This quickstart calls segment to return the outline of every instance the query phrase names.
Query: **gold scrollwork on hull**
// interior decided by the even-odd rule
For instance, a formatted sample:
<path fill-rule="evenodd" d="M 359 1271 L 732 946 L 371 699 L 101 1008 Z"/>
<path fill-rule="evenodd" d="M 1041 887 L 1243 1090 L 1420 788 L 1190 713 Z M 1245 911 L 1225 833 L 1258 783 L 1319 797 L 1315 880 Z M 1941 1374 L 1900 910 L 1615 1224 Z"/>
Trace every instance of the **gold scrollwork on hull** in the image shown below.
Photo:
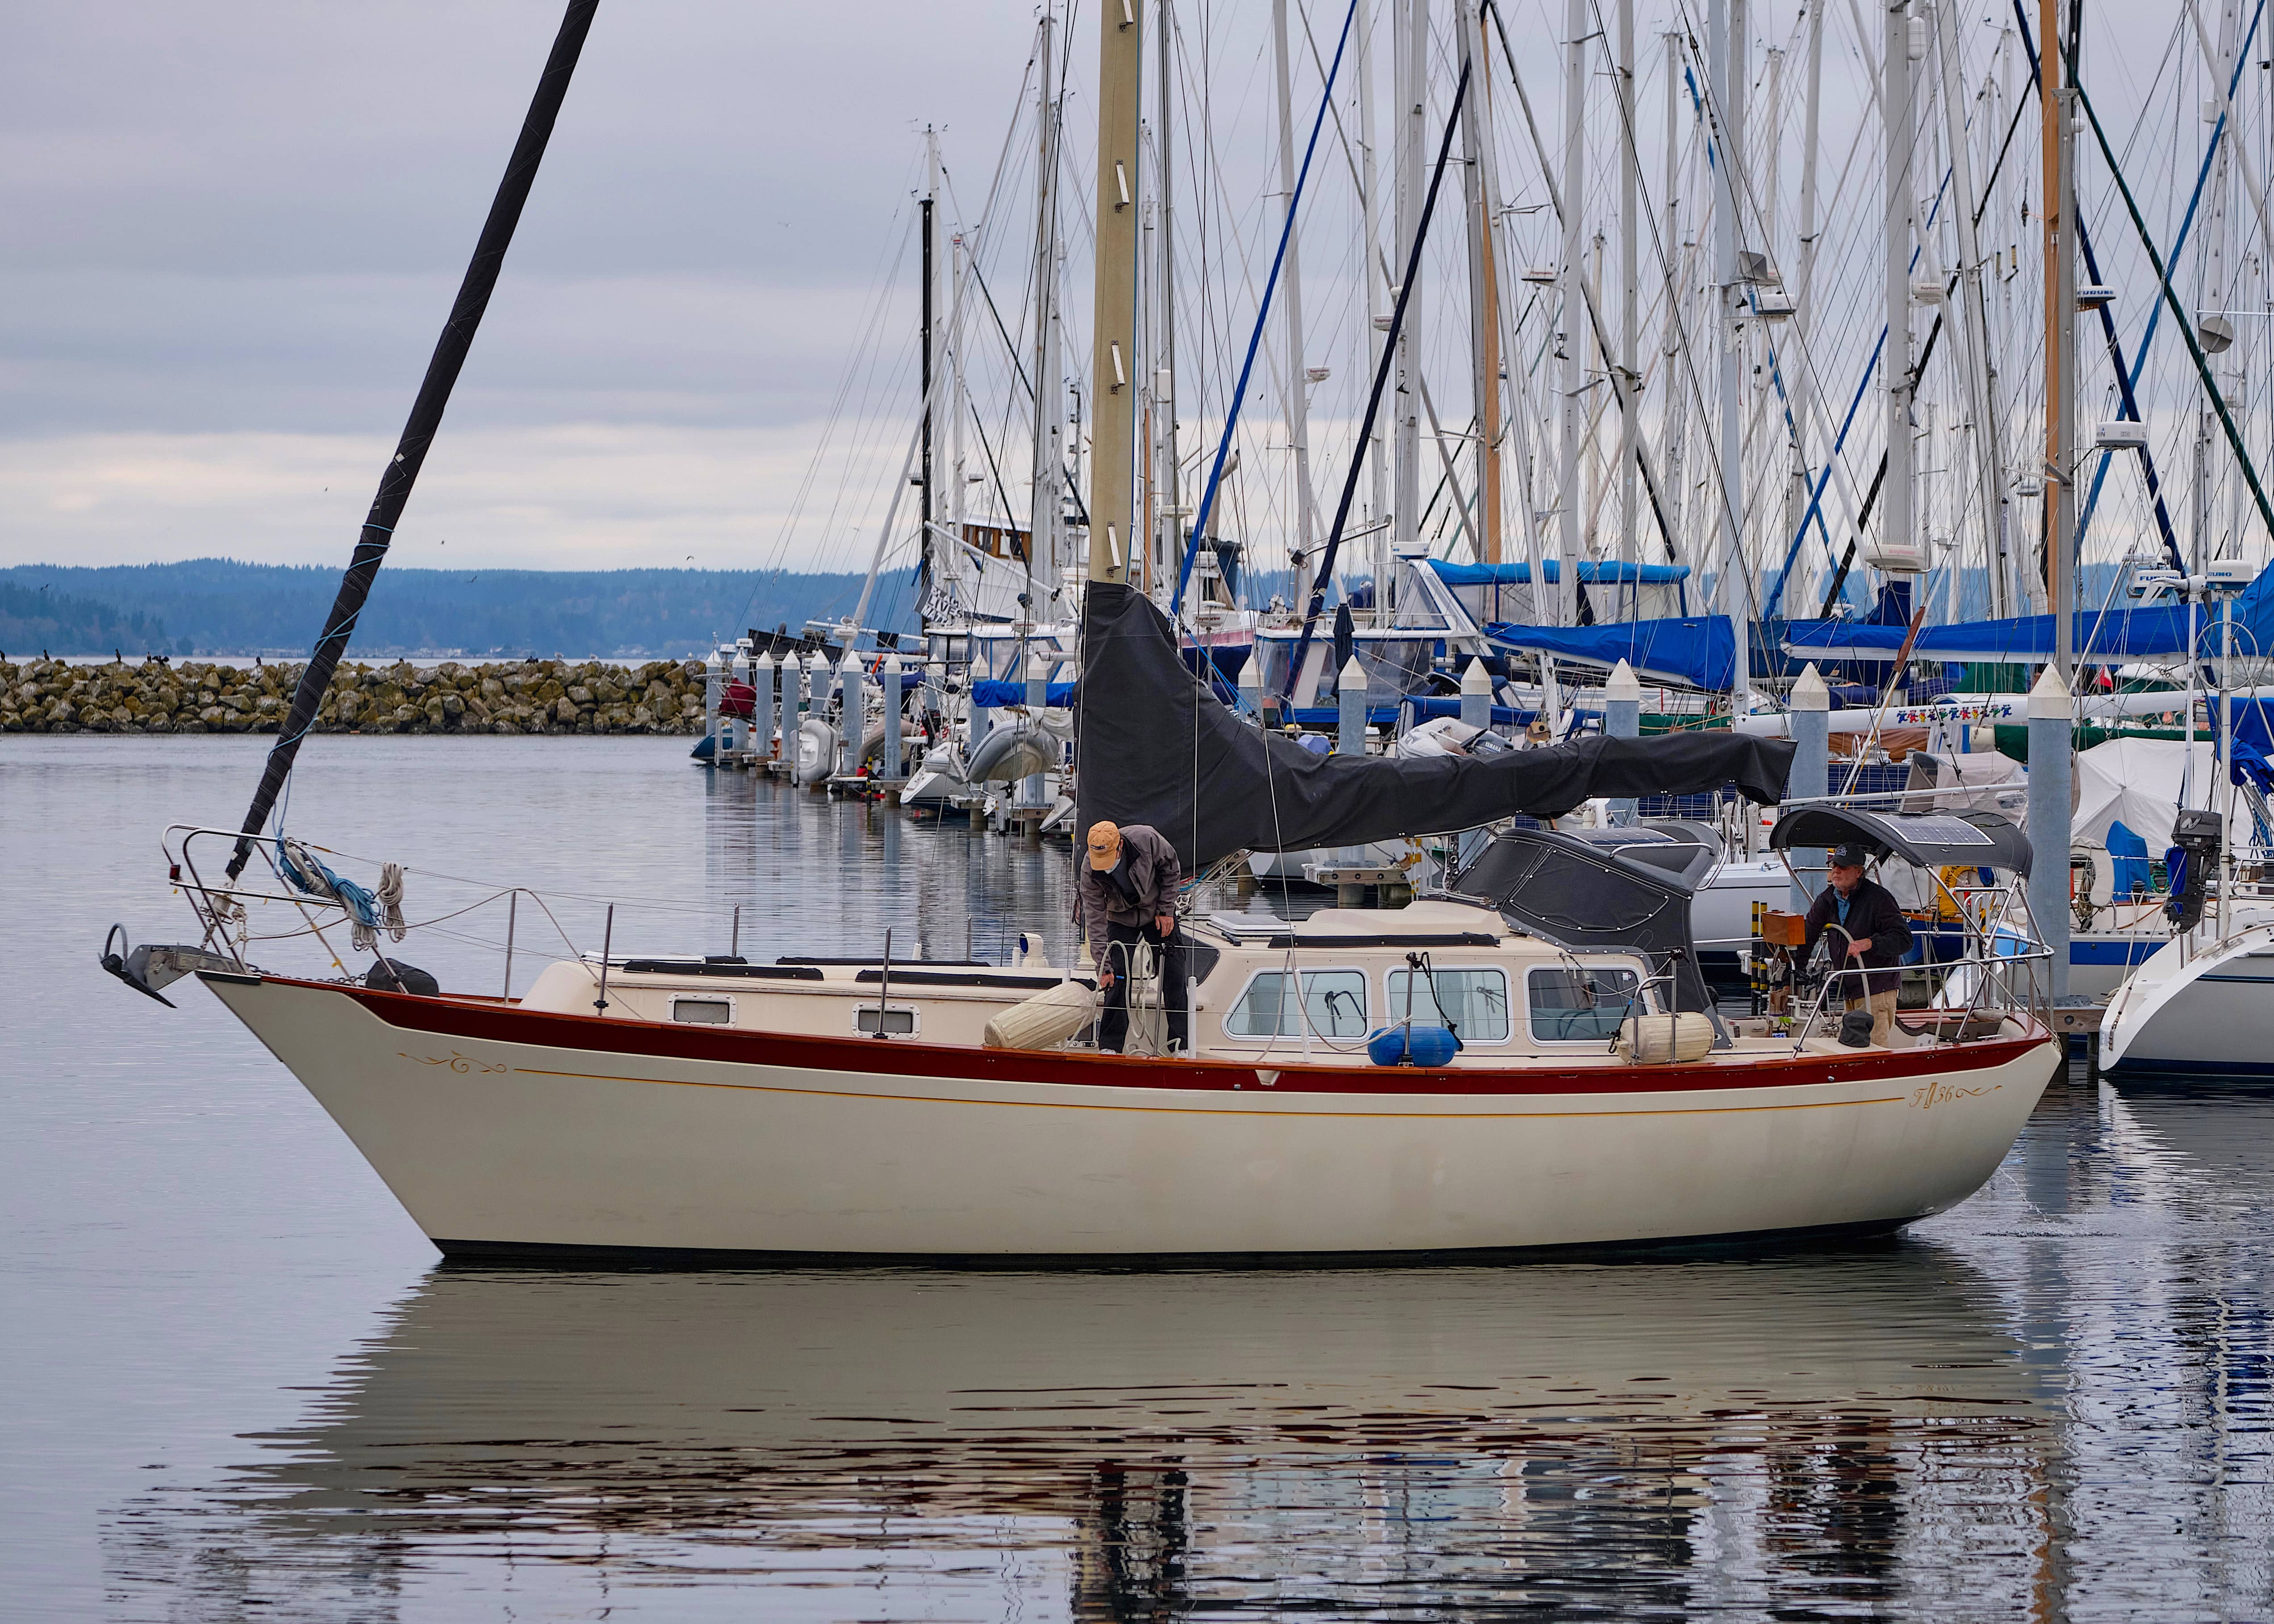
<path fill-rule="evenodd" d="M 457 1074 L 501 1073 L 508 1071 L 511 1068 L 505 1063 L 492 1063 L 467 1056 L 453 1049 L 449 1056 L 440 1057 L 411 1055 L 398 1050 L 398 1056 L 431 1067 L 445 1067 Z"/>

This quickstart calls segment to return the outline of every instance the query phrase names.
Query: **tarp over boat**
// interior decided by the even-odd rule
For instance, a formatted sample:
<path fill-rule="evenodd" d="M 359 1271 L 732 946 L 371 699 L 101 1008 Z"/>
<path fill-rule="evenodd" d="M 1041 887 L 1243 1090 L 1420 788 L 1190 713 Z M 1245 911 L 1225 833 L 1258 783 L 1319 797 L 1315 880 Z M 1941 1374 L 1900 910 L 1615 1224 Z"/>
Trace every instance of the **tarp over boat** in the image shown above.
<path fill-rule="evenodd" d="M 1635 740 L 1600 737 L 1492 757 L 1323 757 L 1244 721 L 1204 689 L 1181 661 L 1169 621 L 1141 594 L 1120 583 L 1092 583 L 1088 590 L 1077 695 L 1077 842 L 1094 821 L 1149 824 L 1171 841 L 1188 867 L 1201 868 L 1235 852 L 1302 850 L 1472 828 L 1512 815 L 1561 816 L 1593 797 L 1709 793 L 1732 781 L 1750 801 L 1771 805 L 1782 796 L 1795 746 L 1788 742 L 1725 732 L 1674 733 Z"/>
<path fill-rule="evenodd" d="M 2081 665 L 2185 658 L 2189 650 L 2188 607 L 2178 604 L 2078 611 L 2073 617 L 2074 657 Z M 1927 659 L 2042 662 L 2052 658 L 2055 626 L 2052 614 L 2040 615 L 1957 623 L 1923 628 L 1913 647 L 1914 657 Z M 1782 646 L 1793 656 L 1887 659 L 1900 650 L 1908 626 L 1832 620 L 1787 624 Z M 2255 654 L 2274 645 L 2274 571 L 2262 571 L 2231 606 L 2238 652 Z M 2219 647 L 2218 607 L 2206 605 L 2197 611 L 2194 650 L 2201 658 L 2212 657 Z"/>
<path fill-rule="evenodd" d="M 1623 658 L 1638 676 L 1686 683 L 1708 690 L 1728 691 L 1734 682 L 1736 642 L 1730 617 L 1713 616 L 1617 621 L 1586 627 L 1531 626 L 1494 621 L 1483 628 L 1486 637 L 1497 647 L 1544 654 L 1608 668 Z"/>
<path fill-rule="evenodd" d="M 2073 618 L 2075 659 L 2086 664 L 2184 658 L 2187 644 L 2187 613 L 2182 605 L 2077 613 Z M 1912 647 L 1918 658 L 2020 662 L 2044 661 L 2052 656 L 2054 625 L 2051 614 L 1968 622 L 1923 628 Z M 1909 627 L 1835 620 L 1790 623 L 1783 629 L 1783 646 L 1792 656 L 1886 660 L 1900 651 Z"/>

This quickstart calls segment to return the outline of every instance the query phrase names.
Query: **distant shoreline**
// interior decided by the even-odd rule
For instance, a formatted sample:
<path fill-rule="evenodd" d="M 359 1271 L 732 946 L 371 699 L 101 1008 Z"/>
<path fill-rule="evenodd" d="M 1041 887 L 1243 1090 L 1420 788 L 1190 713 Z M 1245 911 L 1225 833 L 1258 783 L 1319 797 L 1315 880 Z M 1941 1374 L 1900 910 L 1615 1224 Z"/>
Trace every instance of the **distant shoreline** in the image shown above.
<path fill-rule="evenodd" d="M 634 663 L 712 647 L 757 629 L 834 620 L 861 602 L 866 574 L 679 569 L 576 570 L 443 569 L 393 565 L 380 572 L 356 628 L 356 654 L 386 659 L 493 661 L 584 650 L 586 659 Z M 19 662 L 29 655 L 108 658 L 115 649 L 132 660 L 151 650 L 178 659 L 305 659 L 340 589 L 337 568 L 250 564 L 217 558 L 158 565 L 94 567 L 45 564 L 0 567 L 0 650 Z M 914 617 L 913 573 L 899 569 L 877 579 L 869 623 L 891 628 Z"/>

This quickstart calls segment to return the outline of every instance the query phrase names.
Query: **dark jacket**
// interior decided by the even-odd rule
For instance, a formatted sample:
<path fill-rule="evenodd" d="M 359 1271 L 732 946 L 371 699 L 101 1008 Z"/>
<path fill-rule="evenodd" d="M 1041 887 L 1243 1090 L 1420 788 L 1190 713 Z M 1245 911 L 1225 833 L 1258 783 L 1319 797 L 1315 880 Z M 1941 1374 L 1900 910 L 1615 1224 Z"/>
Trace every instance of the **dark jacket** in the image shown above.
<path fill-rule="evenodd" d="M 1828 884 L 1812 904 L 1807 914 L 1800 962 L 1804 966 L 1818 941 L 1831 926 L 1831 956 L 1835 968 L 1850 967 L 1847 951 L 1849 938 L 1871 940 L 1861 964 L 1867 969 L 1886 972 L 1864 978 L 1871 994 L 1895 990 L 1900 985 L 1900 973 L 1893 968 L 1913 946 L 1913 936 L 1897 902 L 1885 888 L 1868 877 L 1860 878 L 1849 899 L 1845 937 L 1839 928 L 1838 893 Z M 1855 977 L 1845 978 L 1841 990 L 1852 996 L 1856 989 Z"/>
<path fill-rule="evenodd" d="M 1123 827 L 1121 853 L 1114 871 L 1099 871 L 1091 868 L 1086 850 L 1077 846 L 1079 919 L 1088 938 L 1093 958 L 1102 966 L 1109 922 L 1133 928 L 1148 927 L 1157 914 L 1173 913 L 1182 872 L 1179 860 L 1171 844 L 1151 827 L 1141 824 Z"/>

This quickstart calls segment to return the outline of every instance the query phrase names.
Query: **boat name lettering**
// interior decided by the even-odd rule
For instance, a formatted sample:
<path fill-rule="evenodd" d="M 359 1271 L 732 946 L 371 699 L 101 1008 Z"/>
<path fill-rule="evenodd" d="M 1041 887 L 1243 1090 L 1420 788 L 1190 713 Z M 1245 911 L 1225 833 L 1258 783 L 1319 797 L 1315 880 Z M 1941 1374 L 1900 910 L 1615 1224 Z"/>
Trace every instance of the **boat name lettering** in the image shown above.
<path fill-rule="evenodd" d="M 1962 1098 L 1980 1097 L 1995 1089 L 1975 1086 L 1962 1086 L 1931 1079 L 1911 1094 L 1910 1101 L 1923 1109 L 1930 1109 L 1939 1104 L 1948 1103 Z"/>

